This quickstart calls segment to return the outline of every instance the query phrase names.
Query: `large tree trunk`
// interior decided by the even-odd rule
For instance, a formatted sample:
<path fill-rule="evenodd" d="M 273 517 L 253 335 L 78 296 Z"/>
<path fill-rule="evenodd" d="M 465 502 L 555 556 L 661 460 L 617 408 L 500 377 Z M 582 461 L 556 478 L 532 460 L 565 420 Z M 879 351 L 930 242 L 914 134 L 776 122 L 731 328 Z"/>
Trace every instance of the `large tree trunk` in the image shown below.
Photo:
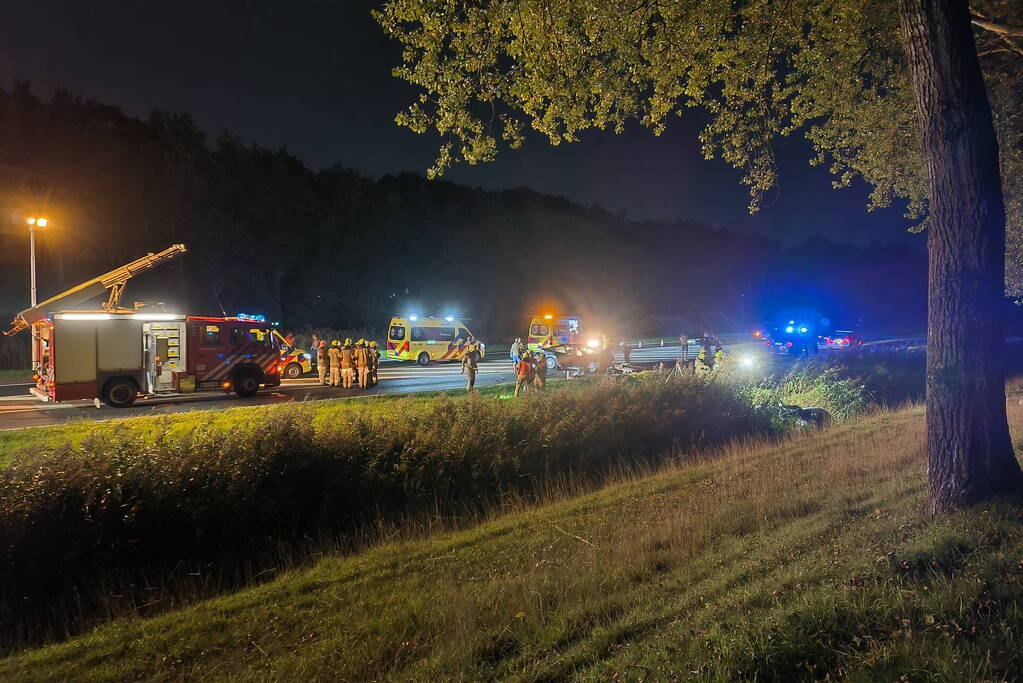
<path fill-rule="evenodd" d="M 929 278 L 927 369 L 927 455 L 931 509 L 941 514 L 996 494 L 1019 489 L 1023 476 L 1010 444 L 1005 407 L 1002 310 L 1004 295 L 1005 214 L 999 172 L 997 144 L 989 104 L 975 48 L 967 0 L 899 0 L 904 43 L 919 110 L 930 179 Z"/>

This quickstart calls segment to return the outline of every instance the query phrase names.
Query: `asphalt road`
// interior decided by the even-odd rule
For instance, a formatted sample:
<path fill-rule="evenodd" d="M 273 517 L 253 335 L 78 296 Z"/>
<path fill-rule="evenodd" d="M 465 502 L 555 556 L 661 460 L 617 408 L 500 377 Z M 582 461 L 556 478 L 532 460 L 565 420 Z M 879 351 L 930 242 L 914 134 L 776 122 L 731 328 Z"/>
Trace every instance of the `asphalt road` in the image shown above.
<path fill-rule="evenodd" d="M 104 405 L 97 409 L 91 401 L 75 401 L 57 404 L 45 403 L 28 394 L 29 384 L 14 381 L 0 386 L 0 430 L 51 425 L 73 420 L 98 420 L 234 407 L 277 404 L 289 402 L 341 398 L 380 394 L 409 393 L 464 388 L 465 382 L 458 363 L 436 363 L 423 368 L 413 363 L 382 360 L 378 385 L 364 391 L 357 388 L 347 390 L 319 385 L 315 377 L 305 377 L 295 380 L 284 380 L 280 387 L 261 391 L 257 396 L 247 399 L 220 392 L 211 392 L 141 400 L 129 409 L 114 409 Z M 505 383 L 514 384 L 514 374 L 511 361 L 503 357 L 481 361 L 475 386 L 482 387 Z M 653 367 L 662 362 L 671 368 L 681 349 L 676 345 L 632 350 L 631 361 L 636 367 Z M 696 354 L 696 346 L 692 345 L 690 355 Z M 564 373 L 552 373 L 551 377 L 561 377 Z"/>

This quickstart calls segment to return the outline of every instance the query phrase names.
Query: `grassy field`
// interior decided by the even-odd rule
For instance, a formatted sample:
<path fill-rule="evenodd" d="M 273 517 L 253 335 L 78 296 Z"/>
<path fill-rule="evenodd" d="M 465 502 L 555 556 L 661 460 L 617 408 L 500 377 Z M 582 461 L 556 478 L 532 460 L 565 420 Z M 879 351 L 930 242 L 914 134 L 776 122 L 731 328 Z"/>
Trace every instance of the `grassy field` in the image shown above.
<path fill-rule="evenodd" d="M 22 379 L 28 379 L 32 373 L 32 369 L 0 369 L 0 381 Z"/>
<path fill-rule="evenodd" d="M 423 527 L 350 557 L 325 557 L 308 569 L 283 573 L 266 584 L 150 619 L 120 620 L 63 643 L 0 660 L 0 680 L 248 679 L 301 680 L 479 680 L 496 678 L 609 680 L 714 679 L 994 680 L 1015 678 L 1022 668 L 1023 538 L 1019 508 L 1008 502 L 988 505 L 939 521 L 924 516 L 923 409 L 912 408 L 875 415 L 776 443 L 745 443 L 641 477 L 628 478 L 593 493 L 552 489 L 549 504 L 537 507 L 511 505 L 477 528 L 449 534 Z M 1008 415 L 1018 449 L 1023 436 L 1023 406 L 1013 399 Z"/>

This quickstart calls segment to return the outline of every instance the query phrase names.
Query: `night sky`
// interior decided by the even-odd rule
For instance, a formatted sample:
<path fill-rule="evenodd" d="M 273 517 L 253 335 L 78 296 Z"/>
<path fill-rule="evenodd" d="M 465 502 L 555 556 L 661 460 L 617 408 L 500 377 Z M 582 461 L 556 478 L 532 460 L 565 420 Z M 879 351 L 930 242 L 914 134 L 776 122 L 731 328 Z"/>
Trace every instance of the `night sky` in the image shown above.
<path fill-rule="evenodd" d="M 394 124 L 394 115 L 416 97 L 415 89 L 389 75 L 400 54 L 397 44 L 387 39 L 368 13 L 379 1 L 363 0 L 223 1 L 158 3 L 43 1 L 6 7 L 0 29 L 0 79 L 6 87 L 15 79 L 31 80 L 37 93 L 45 96 L 61 84 L 86 97 L 119 106 L 132 115 L 145 116 L 151 108 L 189 111 L 211 137 L 225 129 L 266 147 L 284 146 L 314 168 L 340 164 L 374 175 L 404 171 L 422 172 L 433 162 L 439 139 L 415 134 Z M 876 241 L 923 246 L 923 237 L 908 234 L 899 209 L 866 213 L 864 187 L 834 192 L 827 171 L 807 166 L 808 145 L 797 139 L 778 146 L 782 178 L 778 193 L 758 215 L 749 217 L 747 189 L 739 183 L 739 173 L 720 161 L 704 162 L 698 148 L 699 116 L 695 115 L 674 122 L 659 139 L 635 124 L 621 136 L 597 132 L 585 135 L 580 143 L 553 148 L 541 137 L 530 139 L 522 150 L 503 152 L 492 165 L 456 167 L 445 176 L 448 180 L 493 189 L 526 186 L 639 218 L 690 219 L 753 230 L 790 243 L 818 233 L 839 242 L 864 244 Z"/>

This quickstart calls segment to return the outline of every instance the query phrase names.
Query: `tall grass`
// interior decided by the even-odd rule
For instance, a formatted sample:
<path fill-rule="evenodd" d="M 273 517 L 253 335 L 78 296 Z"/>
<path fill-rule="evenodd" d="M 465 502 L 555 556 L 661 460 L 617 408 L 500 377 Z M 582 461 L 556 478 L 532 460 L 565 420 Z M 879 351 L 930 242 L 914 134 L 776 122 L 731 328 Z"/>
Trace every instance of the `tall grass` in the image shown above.
<path fill-rule="evenodd" d="M 779 416 L 780 397 L 795 391 L 812 400 L 841 397 L 848 402 L 856 387 L 823 370 L 815 382 L 806 370 L 798 383 L 791 377 L 758 393 L 775 392 L 768 401 L 722 372 L 710 378 L 684 377 L 667 382 L 655 373 L 620 384 L 601 382 L 571 391 L 532 394 L 522 401 L 437 397 L 429 409 L 406 410 L 402 401 L 394 402 L 390 415 L 360 411 L 341 421 L 314 420 L 312 407 L 270 412 L 259 425 L 229 426 L 201 425 L 188 434 L 165 429 L 154 436 L 134 428 L 100 425 L 76 446 L 66 445 L 18 455 L 0 475 L 0 639 L 0 647 L 9 648 L 71 633 L 127 608 L 171 606 L 176 600 L 253 580 L 264 568 L 351 536 L 379 524 L 427 512 L 439 516 L 470 515 L 506 500 L 543 496 L 553 482 L 595 483 L 620 467 L 638 467 L 733 440 L 781 433 L 788 425 Z"/>
<path fill-rule="evenodd" d="M 146 582 L 174 571 L 216 573 L 229 582 L 235 572 L 278 547 L 306 543 L 310 538 L 346 533 L 374 519 L 418 510 L 465 511 L 512 493 L 529 493 L 556 476 L 598 477 L 619 463 L 644 461 L 674 450 L 706 446 L 739 436 L 770 431 L 770 423 L 724 383 L 693 379 L 678 382 L 638 381 L 623 385 L 600 384 L 578 391 L 533 395 L 523 401 L 437 398 L 431 410 L 404 413 L 398 401 L 390 418 L 360 413 L 347 421 L 314 425 L 307 407 L 273 413 L 259 426 L 236 428 L 201 427 L 186 435 L 166 432 L 144 438 L 130 427 L 115 431 L 100 426 L 77 447 L 65 445 L 42 452 L 20 454 L 0 476 L 0 541 L 5 552 L 0 572 L 0 632 L 27 642 L 76 620 L 85 623 L 104 608 L 92 589 L 103 584 L 106 592 L 145 592 Z"/>

